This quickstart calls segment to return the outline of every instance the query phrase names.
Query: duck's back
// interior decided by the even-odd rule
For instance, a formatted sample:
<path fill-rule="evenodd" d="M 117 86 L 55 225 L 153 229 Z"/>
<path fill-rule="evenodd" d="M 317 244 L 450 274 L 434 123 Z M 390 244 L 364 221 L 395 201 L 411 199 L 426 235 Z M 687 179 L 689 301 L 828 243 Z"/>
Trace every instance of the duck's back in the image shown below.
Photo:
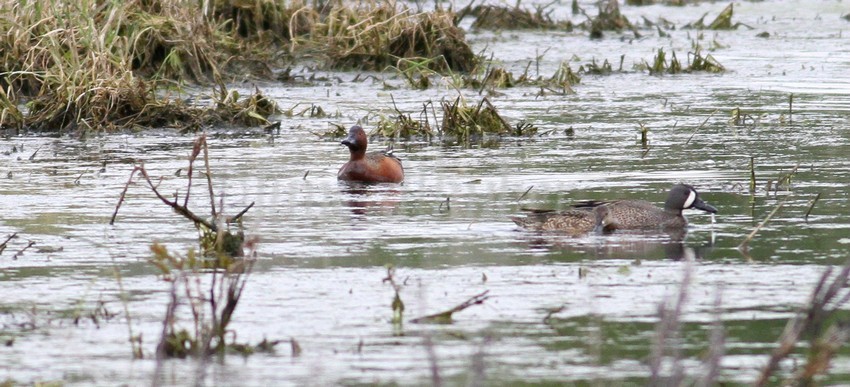
<path fill-rule="evenodd" d="M 510 217 L 518 225 L 525 228 L 537 231 L 550 231 L 561 232 L 573 235 L 578 235 L 588 233 L 594 230 L 597 224 L 597 218 L 594 211 L 577 209 L 560 212 L 534 213 L 524 217 Z"/>
<path fill-rule="evenodd" d="M 683 227 L 687 225 L 685 218 L 679 214 L 672 213 L 658 207 L 647 201 L 635 200 L 625 200 L 623 201 L 616 201 L 603 204 L 607 211 L 602 222 L 606 230 L 614 230 L 618 229 L 625 230 L 656 229 L 661 229 Z"/>

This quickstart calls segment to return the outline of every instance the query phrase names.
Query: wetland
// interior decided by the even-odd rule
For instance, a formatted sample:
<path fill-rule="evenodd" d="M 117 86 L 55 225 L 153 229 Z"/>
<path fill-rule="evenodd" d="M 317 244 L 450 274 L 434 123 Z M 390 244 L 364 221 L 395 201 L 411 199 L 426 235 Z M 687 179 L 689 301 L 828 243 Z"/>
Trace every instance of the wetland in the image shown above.
<path fill-rule="evenodd" d="M 574 14 L 570 3 L 523 3 L 532 18 L 550 19 L 546 28 L 474 27 L 475 14 L 461 19 L 457 26 L 482 64 L 477 73 L 459 64 L 442 67 L 425 60 L 406 66 L 383 57 L 332 57 L 323 66 L 315 47 L 267 76 L 194 83 L 211 65 L 187 65 L 182 86 L 144 91 L 151 100 L 131 101 L 135 108 L 72 119 L 41 96 L 19 104 L 0 118 L 0 242 L 7 240 L 0 254 L 0 384 L 125 385 L 308 385 L 401 384 L 405 385 L 610 384 L 650 384 L 662 377 L 678 384 L 708 381 L 750 385 L 759 379 L 788 324 L 810 301 L 823 273 L 833 268 L 831 279 L 850 258 L 850 76 L 849 5 L 833 1 L 734 2 L 733 29 L 684 28 L 703 17 L 706 26 L 729 5 L 724 3 L 620 5 L 618 11 L 632 26 L 595 35 L 580 25 L 598 13 L 596 3 L 578 3 L 590 16 Z M 274 342 L 273 349 L 185 359 L 156 357 L 172 292 L 163 272 L 151 263 L 154 242 L 183 257 L 198 246 L 198 229 L 155 197 L 143 179 L 133 179 L 114 224 L 109 222 L 133 168 L 142 164 L 165 197 L 185 196 L 187 166 L 201 128 L 206 132 L 212 183 L 221 212 L 232 215 L 254 203 L 242 217 L 245 236 L 253 237 L 252 264 L 226 337 L 236 343 Z M 564 209 L 579 200 L 638 199 L 661 205 L 671 185 L 690 183 L 719 213 L 685 212 L 691 225 L 683 242 L 661 235 L 626 234 L 571 236 L 522 231 L 509 219 L 527 208 Z M 349 155 L 334 132 L 358 123 L 373 133 L 370 150 L 391 146 L 406 170 L 403 184 L 354 185 L 338 181 L 336 174 Z M 454 133 L 442 132 L 448 105 L 495 108 L 498 131 L 476 133 L 475 119 Z M 769 381 L 800 380 L 816 341 L 807 335 L 779 365 Z M 850 351 L 839 345 L 816 380 L 825 385 L 850 381 Z M 193 108 L 217 106 L 213 118 L 155 120 L 173 110 L 145 110 L 168 99 Z M 687 70 L 697 46 L 725 71 L 669 71 L 673 53 Z M 451 323 L 413 323 L 411 319 L 447 310 L 485 292 L 485 300 L 453 314 Z M 197 167 L 189 208 L 206 215 L 204 176 Z M 513 75 L 513 86 L 480 83 L 496 66 Z M 4 102 L 14 86 L 32 89 L 32 79 L 16 84 L 3 72 Z M 184 299 L 175 319 L 190 327 L 193 319 Z M 209 270 L 189 278 L 204 290 L 213 278 Z M 847 317 L 846 306 L 836 301 L 829 323 Z M 140 80 L 157 69 L 133 68 Z M 410 4 L 410 9 L 434 10 L 434 4 Z M 656 67 L 661 48 L 667 55 L 664 67 Z M 758 227 L 745 249 L 738 247 Z M 134 94 L 115 93 L 115 102 Z M 413 134 L 394 131 L 405 124 Z M 400 317 L 396 298 L 406 305 Z"/>

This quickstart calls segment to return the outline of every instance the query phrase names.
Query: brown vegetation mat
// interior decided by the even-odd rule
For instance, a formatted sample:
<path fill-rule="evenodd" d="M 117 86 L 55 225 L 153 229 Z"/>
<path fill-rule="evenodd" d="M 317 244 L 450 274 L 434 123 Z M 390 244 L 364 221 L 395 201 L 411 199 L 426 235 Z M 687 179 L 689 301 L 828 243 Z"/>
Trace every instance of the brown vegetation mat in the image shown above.
<path fill-rule="evenodd" d="M 223 122 L 251 125 L 267 123 L 265 116 L 276 110 L 259 92 L 245 102 L 222 90 L 215 92 L 211 106 L 193 106 L 170 96 L 171 88 L 189 84 L 224 84 L 237 76 L 272 77 L 271 67 L 283 68 L 295 58 L 306 57 L 321 60 L 327 67 L 381 70 L 405 60 L 423 61 L 432 71 L 471 71 L 478 61 L 455 22 L 454 14 L 448 11 L 416 12 L 394 3 L 373 1 L 355 4 L 341 1 L 312 6 L 296 1 L 285 5 L 268 0 L 214 2 L 210 8 L 201 8 L 205 3 L 187 0 L 136 0 L 104 3 L 90 0 L 80 2 L 0 0 L 0 65 L 0 128 L 64 131 L 110 130 L 168 125 L 186 129 Z"/>

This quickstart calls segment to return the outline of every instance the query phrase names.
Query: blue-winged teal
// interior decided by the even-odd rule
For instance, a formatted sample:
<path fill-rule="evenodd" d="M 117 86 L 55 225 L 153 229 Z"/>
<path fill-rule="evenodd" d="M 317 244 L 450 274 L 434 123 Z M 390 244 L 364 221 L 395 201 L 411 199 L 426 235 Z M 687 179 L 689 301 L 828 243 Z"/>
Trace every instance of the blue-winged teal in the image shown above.
<path fill-rule="evenodd" d="M 399 159 L 384 152 L 374 152 L 366 153 L 369 139 L 360 125 L 350 127 L 348 136 L 340 143 L 349 147 L 350 155 L 350 160 L 339 169 L 338 174 L 338 180 L 365 182 L 380 182 L 401 183 L 404 178 L 403 168 Z"/>
<path fill-rule="evenodd" d="M 683 229 L 687 226 L 687 221 L 681 210 L 693 208 L 716 214 L 717 209 L 703 201 L 692 186 L 684 184 L 677 184 L 670 190 L 663 209 L 659 208 L 648 202 L 639 200 L 589 201 L 576 203 L 572 209 L 560 212 L 551 212 L 535 213 L 523 218 L 512 216 L 512 221 L 525 228 L 540 231 L 556 231 L 574 235 L 584 234 L 592 231 L 607 232 L 616 230 Z"/>

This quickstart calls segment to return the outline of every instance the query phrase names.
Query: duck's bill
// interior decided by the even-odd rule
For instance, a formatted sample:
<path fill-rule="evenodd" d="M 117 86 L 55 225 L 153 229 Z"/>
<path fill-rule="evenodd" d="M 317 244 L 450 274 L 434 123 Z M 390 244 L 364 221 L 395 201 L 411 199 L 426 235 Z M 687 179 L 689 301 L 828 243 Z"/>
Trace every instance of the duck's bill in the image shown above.
<path fill-rule="evenodd" d="M 714 214 L 717 213 L 717 209 L 713 206 L 709 204 L 706 203 L 700 199 L 698 199 L 693 203 L 692 208 L 693 208 L 697 209 Z"/>

